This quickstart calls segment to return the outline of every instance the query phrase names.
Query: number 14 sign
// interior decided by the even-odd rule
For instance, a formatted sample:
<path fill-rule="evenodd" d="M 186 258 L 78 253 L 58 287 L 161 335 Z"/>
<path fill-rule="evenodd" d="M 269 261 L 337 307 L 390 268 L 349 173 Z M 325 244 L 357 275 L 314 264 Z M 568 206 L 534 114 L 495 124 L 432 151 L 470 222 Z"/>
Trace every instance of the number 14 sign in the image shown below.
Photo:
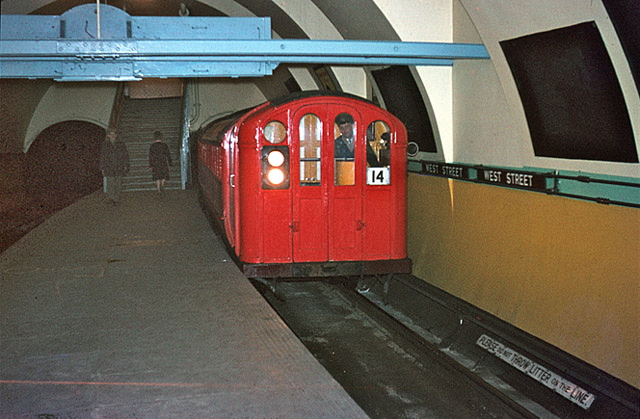
<path fill-rule="evenodd" d="M 389 167 L 367 167 L 367 185 L 390 185 L 390 172 Z"/>

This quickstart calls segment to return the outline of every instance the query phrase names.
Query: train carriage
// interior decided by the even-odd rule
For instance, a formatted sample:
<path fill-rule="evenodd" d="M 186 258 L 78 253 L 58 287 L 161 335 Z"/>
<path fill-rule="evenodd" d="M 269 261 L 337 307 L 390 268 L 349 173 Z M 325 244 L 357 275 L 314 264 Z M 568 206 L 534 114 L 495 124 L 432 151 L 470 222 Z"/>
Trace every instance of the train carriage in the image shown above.
<path fill-rule="evenodd" d="M 266 103 L 212 123 L 198 137 L 198 178 L 206 207 L 213 216 L 247 277 L 286 278 L 405 273 L 411 272 L 411 264 L 406 255 L 406 162 L 407 132 L 400 120 L 388 112 L 361 98 L 344 94 L 339 95 L 322 92 L 307 92 Z"/>

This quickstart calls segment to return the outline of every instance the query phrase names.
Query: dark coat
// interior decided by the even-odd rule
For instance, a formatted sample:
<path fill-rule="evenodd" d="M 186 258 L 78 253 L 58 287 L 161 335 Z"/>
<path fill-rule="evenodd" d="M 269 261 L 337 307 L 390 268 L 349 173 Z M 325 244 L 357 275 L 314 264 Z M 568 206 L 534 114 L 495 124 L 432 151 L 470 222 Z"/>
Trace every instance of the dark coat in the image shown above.
<path fill-rule="evenodd" d="M 156 141 L 151 144 L 149 151 L 149 165 L 152 170 L 152 179 L 156 180 L 162 179 L 169 180 L 169 172 L 168 167 L 172 165 L 172 162 L 168 146 L 166 143 Z"/>
<path fill-rule="evenodd" d="M 339 159 L 352 159 L 354 156 L 354 152 L 349 149 L 342 136 L 340 136 L 335 139 L 334 152 L 334 158 Z"/>
<path fill-rule="evenodd" d="M 100 170 L 103 172 L 104 176 L 122 176 L 127 174 L 129 170 L 129 155 L 126 147 L 124 143 L 119 141 L 112 143 L 110 141 L 106 141 L 102 144 L 100 158 Z"/>

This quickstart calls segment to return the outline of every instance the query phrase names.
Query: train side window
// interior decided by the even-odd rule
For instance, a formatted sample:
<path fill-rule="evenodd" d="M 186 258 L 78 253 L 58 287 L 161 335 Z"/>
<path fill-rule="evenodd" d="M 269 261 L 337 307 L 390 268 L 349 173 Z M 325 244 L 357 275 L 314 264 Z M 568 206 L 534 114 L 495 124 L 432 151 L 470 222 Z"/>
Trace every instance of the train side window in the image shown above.
<path fill-rule="evenodd" d="M 319 117 L 314 114 L 306 114 L 301 118 L 299 126 L 300 138 L 300 184 L 303 186 L 311 186 L 320 185 L 321 179 L 321 165 L 322 123 Z"/>
<path fill-rule="evenodd" d="M 351 114 L 343 112 L 337 115 L 334 121 L 334 169 L 335 185 L 355 185 L 355 166 L 354 155 L 356 140 L 356 125 Z"/>
<path fill-rule="evenodd" d="M 386 185 L 390 184 L 390 180 L 391 146 L 390 148 L 391 133 L 388 124 L 383 121 L 374 121 L 368 126 L 366 136 L 367 179 L 367 185 Z"/>
<path fill-rule="evenodd" d="M 284 124 L 278 121 L 271 121 L 265 126 L 264 131 L 264 136 L 267 141 L 273 144 L 276 144 L 281 142 L 285 139 L 286 135 L 286 128 Z"/>

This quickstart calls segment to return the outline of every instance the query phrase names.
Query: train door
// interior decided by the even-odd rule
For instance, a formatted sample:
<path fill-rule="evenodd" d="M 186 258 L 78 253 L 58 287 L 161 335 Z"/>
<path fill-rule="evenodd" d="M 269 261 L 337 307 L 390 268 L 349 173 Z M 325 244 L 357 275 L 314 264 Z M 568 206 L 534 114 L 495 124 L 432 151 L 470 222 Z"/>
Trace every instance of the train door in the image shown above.
<path fill-rule="evenodd" d="M 327 143 L 333 145 L 329 148 L 332 161 L 329 165 L 330 175 L 327 183 L 328 193 L 329 254 L 329 260 L 360 260 L 362 255 L 362 240 L 364 225 L 362 218 L 362 199 L 364 166 L 362 133 L 361 118 L 355 108 L 341 105 L 330 107 L 327 122 L 330 127 Z"/>
<path fill-rule="evenodd" d="M 295 160 L 291 163 L 296 165 L 296 170 L 291 175 L 298 179 L 292 183 L 294 198 L 293 245 L 295 261 L 359 260 L 361 255 L 362 235 L 362 174 L 363 159 L 354 159 L 358 155 L 360 144 L 356 141 L 359 115 L 354 108 L 342 106 L 335 110 L 333 105 L 310 105 L 300 109 L 293 117 L 293 123 L 297 130 L 294 135 Z"/>
<path fill-rule="evenodd" d="M 387 121 L 378 118 L 367 126 L 365 143 L 367 164 L 363 198 L 363 217 L 365 224 L 363 247 L 366 251 L 363 259 L 367 260 L 376 259 L 386 259 L 391 257 L 392 241 L 396 237 L 395 233 L 404 213 L 403 207 L 399 205 L 396 193 L 401 186 L 401 179 L 396 175 L 392 183 L 391 175 L 392 167 L 397 174 L 396 162 L 392 163 L 392 155 L 397 158 L 397 149 L 392 150 L 392 131 Z"/>
<path fill-rule="evenodd" d="M 227 169 L 228 179 L 228 185 L 226 189 L 226 199 L 228 203 L 227 214 L 225 214 L 225 225 L 227 236 L 233 238 L 232 245 L 235 246 L 236 234 L 236 195 L 237 191 L 236 187 L 237 177 L 236 169 L 237 165 L 237 137 L 234 132 L 229 138 L 225 140 L 222 146 L 226 148 L 225 152 L 227 153 L 228 157 L 224 164 L 228 165 Z"/>
<path fill-rule="evenodd" d="M 314 105 L 301 108 L 293 117 L 293 125 L 295 130 L 292 151 L 294 158 L 292 164 L 292 188 L 294 197 L 293 206 L 293 261 L 328 261 L 327 223 L 322 221 L 327 219 L 327 189 L 325 180 L 327 173 L 323 159 L 323 155 L 327 152 L 325 143 L 326 105 Z"/>

